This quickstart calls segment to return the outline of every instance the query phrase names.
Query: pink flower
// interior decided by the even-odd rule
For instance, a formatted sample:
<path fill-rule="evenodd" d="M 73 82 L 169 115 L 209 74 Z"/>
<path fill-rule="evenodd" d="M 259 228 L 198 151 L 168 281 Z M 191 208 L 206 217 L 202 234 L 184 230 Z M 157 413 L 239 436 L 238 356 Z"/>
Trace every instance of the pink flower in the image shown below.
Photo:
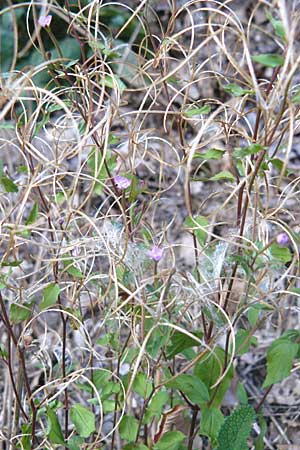
<path fill-rule="evenodd" d="M 284 246 L 288 244 L 289 242 L 289 238 L 287 234 L 283 232 L 279 234 L 278 234 L 276 238 L 276 241 L 278 245 Z"/>
<path fill-rule="evenodd" d="M 72 249 L 71 254 L 72 252 L 72 256 L 76 257 L 80 256 L 81 251 L 80 247 L 76 246 Z"/>
<path fill-rule="evenodd" d="M 113 178 L 115 184 L 119 190 L 124 190 L 131 185 L 131 180 L 128 179 L 128 178 L 121 176 L 118 175 Z"/>
<path fill-rule="evenodd" d="M 39 25 L 42 27 L 49 27 L 51 23 L 52 19 L 52 15 L 48 15 L 46 16 L 41 16 L 38 20 Z"/>
<path fill-rule="evenodd" d="M 152 249 L 147 252 L 149 253 L 147 253 L 150 258 L 157 262 L 160 261 L 163 255 L 163 252 L 164 250 L 156 245 L 154 245 Z"/>

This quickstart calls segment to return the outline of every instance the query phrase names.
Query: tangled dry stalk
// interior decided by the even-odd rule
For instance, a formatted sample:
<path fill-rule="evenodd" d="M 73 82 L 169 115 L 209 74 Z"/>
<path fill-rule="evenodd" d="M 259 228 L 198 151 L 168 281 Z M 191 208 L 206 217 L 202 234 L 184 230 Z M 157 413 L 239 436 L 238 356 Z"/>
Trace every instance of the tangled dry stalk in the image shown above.
<path fill-rule="evenodd" d="M 1 329 L 1 449 L 9 449 L 194 449 L 227 448 L 225 416 L 233 410 L 239 415 L 250 412 L 250 429 L 233 448 L 273 449 L 300 443 L 295 427 L 299 412 L 293 410 L 298 380 L 299 329 L 299 153 L 299 6 L 296 1 L 180 1 L 102 2 L 98 0 L 70 2 L 48 1 L 16 2 L 9 0 L 0 12 L 2 22 L 11 20 L 12 52 L 0 79 L 1 219 L 0 325 Z M 279 401 L 281 384 L 293 379 L 289 395 L 291 403 Z M 23 58 L 35 49 L 39 63 L 22 65 Z M 75 46 L 79 56 L 69 58 L 68 47 Z M 25 26 L 29 40 L 20 43 L 20 36 Z M 25 22 L 20 25 L 19 18 L 24 11 Z M 61 32 L 68 40 L 61 46 Z"/>

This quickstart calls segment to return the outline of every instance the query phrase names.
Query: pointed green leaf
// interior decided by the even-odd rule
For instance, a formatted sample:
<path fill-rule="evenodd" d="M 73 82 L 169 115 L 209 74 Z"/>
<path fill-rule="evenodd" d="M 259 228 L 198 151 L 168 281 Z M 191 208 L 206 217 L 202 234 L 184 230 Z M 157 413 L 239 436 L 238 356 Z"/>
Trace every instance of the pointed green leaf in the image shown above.
<path fill-rule="evenodd" d="M 35 203 L 29 214 L 29 215 L 25 223 L 27 225 L 33 224 L 37 219 L 38 215 L 38 205 L 39 204 Z"/>
<path fill-rule="evenodd" d="M 204 246 L 206 241 L 207 235 L 206 231 L 201 228 L 206 228 L 209 224 L 208 220 L 203 216 L 197 216 L 195 217 L 187 217 L 184 222 L 184 226 L 194 232 L 198 242 L 201 246 Z"/>
<path fill-rule="evenodd" d="M 152 390 L 151 382 L 145 373 L 139 372 L 136 376 L 133 382 L 132 388 L 137 394 L 143 398 L 148 398 Z"/>
<path fill-rule="evenodd" d="M 57 300 L 60 293 L 60 289 L 58 284 L 54 283 L 50 283 L 47 287 L 43 289 L 43 300 L 39 306 L 40 310 L 42 310 L 50 307 L 57 303 Z"/>
<path fill-rule="evenodd" d="M 120 423 L 119 430 L 121 438 L 129 442 L 135 442 L 137 435 L 138 429 L 139 427 L 137 419 L 131 416 L 125 415 L 122 419 Z"/>
<path fill-rule="evenodd" d="M 243 405 L 247 405 L 248 403 L 248 397 L 247 392 L 243 384 L 239 381 L 238 383 L 237 392 L 238 399 L 240 404 Z"/>
<path fill-rule="evenodd" d="M 185 439 L 186 437 L 182 432 L 178 431 L 171 431 L 164 434 L 153 447 L 153 450 L 179 450 L 180 447 L 182 443 Z"/>
<path fill-rule="evenodd" d="M 192 402 L 200 406 L 204 404 L 209 401 L 210 397 L 207 387 L 197 376 L 187 374 L 183 374 L 178 376 L 173 380 L 167 383 L 166 387 L 176 389 L 183 392 L 186 396 L 187 395 Z"/>
<path fill-rule="evenodd" d="M 13 130 L 15 129 L 15 125 L 11 123 L 7 122 L 9 123 L 5 122 L 0 122 L 0 129 L 13 129 Z"/>
<path fill-rule="evenodd" d="M 270 67 L 275 68 L 284 64 L 284 59 L 282 55 L 272 54 L 263 54 L 259 55 L 256 55 L 251 58 L 256 62 L 261 64 L 267 67 Z"/>
<path fill-rule="evenodd" d="M 209 437 L 209 438 L 214 448 L 217 444 L 217 438 L 221 427 L 224 421 L 223 415 L 219 409 L 215 408 L 211 408 L 203 407 L 201 411 L 200 431 L 199 434 Z"/>
<path fill-rule="evenodd" d="M 113 76 L 109 75 L 106 75 L 100 82 L 100 84 L 109 88 L 114 89 L 118 88 L 122 94 L 125 88 L 126 90 L 126 85 L 118 76 L 114 74 Z"/>
<path fill-rule="evenodd" d="M 234 152 L 233 151 L 233 156 L 236 158 L 243 158 L 247 156 L 253 155 L 258 153 L 262 150 L 266 149 L 266 147 L 265 147 L 260 144 L 252 144 L 252 145 L 245 147 L 236 148 Z"/>
<path fill-rule="evenodd" d="M 192 117 L 202 114 L 208 114 L 211 110 L 211 106 L 209 105 L 205 105 L 199 108 L 195 108 L 187 109 L 188 110 L 184 111 L 184 115 L 189 118 Z"/>
<path fill-rule="evenodd" d="M 93 382 L 97 390 L 102 389 L 106 385 L 108 381 L 111 376 L 111 373 L 105 370 L 102 370 L 98 369 L 100 370 L 95 370 L 93 373 Z"/>
<path fill-rule="evenodd" d="M 247 317 L 250 324 L 253 328 L 256 324 L 260 314 L 261 308 L 259 304 L 255 304 L 249 308 L 247 312 Z"/>
<path fill-rule="evenodd" d="M 218 160 L 222 158 L 225 152 L 225 150 L 223 150 L 215 148 L 212 148 L 207 151 L 208 152 L 202 153 L 195 153 L 194 158 L 195 159 L 216 160 Z"/>
<path fill-rule="evenodd" d="M 63 434 L 61 428 L 61 427 L 56 414 L 51 408 L 47 408 L 47 418 L 48 420 L 47 435 L 51 443 L 56 444 L 63 444 L 65 443 Z"/>
<path fill-rule="evenodd" d="M 210 181 L 217 181 L 222 180 L 235 181 L 235 177 L 234 176 L 231 172 L 227 171 L 222 171 L 213 176 L 214 177 L 209 178 Z"/>
<path fill-rule="evenodd" d="M 17 267 L 21 265 L 23 261 L 21 260 L 17 260 L 13 261 L 4 261 L 1 263 L 1 267 Z"/>
<path fill-rule="evenodd" d="M 291 99 L 292 103 L 296 103 L 294 104 L 300 103 L 300 90 L 297 90 L 293 95 Z"/>
<path fill-rule="evenodd" d="M 278 243 L 273 243 L 275 244 L 272 244 L 269 250 L 272 257 L 272 259 L 282 262 L 284 264 L 291 261 L 292 259 L 292 257 L 290 249 L 287 247 L 282 247 L 277 244 Z"/>
<path fill-rule="evenodd" d="M 236 355 L 242 355 L 246 353 L 249 349 L 251 345 L 256 345 L 257 343 L 257 338 L 251 335 L 251 334 L 250 330 L 248 330 L 240 328 L 237 332 L 235 337 L 236 341 L 235 343 L 236 345 Z"/>
<path fill-rule="evenodd" d="M 84 274 L 75 266 L 75 264 L 74 260 L 68 259 L 67 260 L 63 260 L 63 264 L 65 268 L 66 266 L 66 270 L 68 274 L 75 278 L 83 279 L 84 278 Z"/>
<path fill-rule="evenodd" d="M 298 350 L 298 344 L 292 342 L 288 339 L 282 337 L 275 340 L 270 347 L 267 353 L 267 376 L 263 384 L 263 389 L 273 384 L 277 383 L 281 381 L 289 376 L 293 365 L 293 362 Z"/>
<path fill-rule="evenodd" d="M 147 424 L 155 417 L 159 419 L 161 416 L 164 406 L 170 401 L 169 396 L 169 395 L 165 390 L 161 390 L 155 394 L 152 398 L 149 405 L 146 410 L 145 414 L 143 418 L 143 424 Z"/>
<path fill-rule="evenodd" d="M 12 303 L 10 307 L 10 311 L 9 316 L 11 320 L 14 324 L 17 324 L 29 318 L 31 314 L 30 304 L 26 303 L 22 304 Z"/>
<path fill-rule="evenodd" d="M 18 192 L 18 186 L 9 178 L 5 176 L 3 176 L 0 178 L 0 182 L 4 188 L 6 192 L 10 193 L 10 192 L 14 193 Z"/>
<path fill-rule="evenodd" d="M 228 389 L 232 379 L 234 372 L 232 365 L 226 375 L 220 384 L 213 389 L 210 388 L 215 384 L 222 374 L 225 360 L 225 353 L 223 349 L 219 347 L 216 347 L 213 353 L 210 353 L 209 356 L 200 361 L 196 364 L 194 369 L 194 373 L 207 387 L 210 394 L 210 398 L 212 402 L 210 407 L 218 408 L 221 404 L 224 397 Z"/>
<path fill-rule="evenodd" d="M 32 425 L 30 424 L 24 424 L 21 426 L 22 436 L 21 440 L 22 450 L 31 450 L 31 437 Z"/>
<path fill-rule="evenodd" d="M 68 440 L 67 445 L 70 450 L 81 450 L 82 448 L 82 444 L 84 443 L 83 439 L 79 436 L 74 435 Z"/>
<path fill-rule="evenodd" d="M 253 94 L 256 92 L 253 90 L 245 89 L 234 83 L 230 83 L 224 86 L 223 87 L 226 92 L 228 92 L 237 97 L 246 95 L 247 94 Z"/>
<path fill-rule="evenodd" d="M 71 266 L 67 269 L 67 273 L 75 278 L 79 278 L 80 279 L 84 278 L 84 275 L 79 269 L 72 265 L 73 266 Z"/>
<path fill-rule="evenodd" d="M 176 330 L 172 336 L 171 338 L 171 342 L 167 349 L 167 359 L 171 359 L 179 353 L 180 353 L 184 350 L 195 346 L 199 346 L 200 345 L 198 340 L 192 338 L 184 333 L 181 332 Z M 196 331 L 192 333 L 196 337 L 201 338 L 204 336 L 203 335 L 202 331 Z"/>
<path fill-rule="evenodd" d="M 248 450 L 247 440 L 251 432 L 252 426 L 254 422 L 256 417 L 254 409 L 250 406 L 242 406 L 233 411 L 233 412 L 230 416 L 226 418 L 220 430 L 218 437 L 218 443 L 219 445 L 217 450 Z"/>
<path fill-rule="evenodd" d="M 269 20 L 271 23 L 277 36 L 284 40 L 286 39 L 285 30 L 283 24 L 284 23 L 280 20 L 275 19 L 268 11 L 266 14 L 266 15 Z"/>
<path fill-rule="evenodd" d="M 149 450 L 149 448 L 143 444 L 139 443 L 131 443 L 124 446 L 126 447 L 123 447 L 123 450 Z"/>
<path fill-rule="evenodd" d="M 265 418 L 264 418 L 262 413 L 259 413 L 258 416 L 258 421 L 260 429 L 260 433 L 256 440 L 255 441 L 255 450 L 263 450 L 265 449 L 264 436 L 266 435 L 267 429 L 267 424 Z"/>
<path fill-rule="evenodd" d="M 70 416 L 71 420 L 75 426 L 76 430 L 81 437 L 86 438 L 90 436 L 96 430 L 95 425 L 95 415 L 88 409 L 79 404 L 75 404 L 75 405 L 71 407 Z"/>

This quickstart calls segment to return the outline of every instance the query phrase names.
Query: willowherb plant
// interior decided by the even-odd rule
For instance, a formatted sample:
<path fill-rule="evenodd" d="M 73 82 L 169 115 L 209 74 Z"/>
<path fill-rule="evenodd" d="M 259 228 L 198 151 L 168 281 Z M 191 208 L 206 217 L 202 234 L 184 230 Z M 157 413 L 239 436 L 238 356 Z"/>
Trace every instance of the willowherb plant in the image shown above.
<path fill-rule="evenodd" d="M 300 334 L 298 325 L 299 271 L 299 120 L 300 106 L 299 61 L 299 7 L 297 2 L 280 0 L 267 2 L 199 0 L 164 2 L 100 2 L 95 0 L 8 2 L 0 10 L 0 88 L 0 206 L 1 210 L 0 325 L 1 392 L 0 437 L 1 449 L 69 449 L 180 450 L 205 449 L 232 450 L 274 448 L 297 445 L 297 435 L 292 425 L 297 415 L 292 406 L 297 403 Z"/>

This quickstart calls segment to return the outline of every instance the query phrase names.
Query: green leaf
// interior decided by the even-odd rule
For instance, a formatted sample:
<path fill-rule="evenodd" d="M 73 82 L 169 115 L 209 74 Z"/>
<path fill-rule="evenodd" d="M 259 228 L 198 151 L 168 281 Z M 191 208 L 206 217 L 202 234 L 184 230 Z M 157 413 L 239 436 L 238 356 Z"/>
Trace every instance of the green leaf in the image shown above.
<path fill-rule="evenodd" d="M 289 292 L 299 295 L 300 295 L 300 288 L 294 287 L 293 287 L 289 289 Z"/>
<path fill-rule="evenodd" d="M 32 425 L 30 424 L 23 424 L 21 427 L 22 434 L 21 443 L 22 447 L 20 446 L 22 449 L 23 450 L 31 450 L 31 437 Z"/>
<path fill-rule="evenodd" d="M 140 182 L 137 176 L 128 176 L 128 179 L 131 179 L 130 191 L 128 199 L 128 201 L 130 204 L 134 202 L 137 198 L 139 194 L 143 191 L 143 189 L 145 188 L 141 187 Z M 136 212 L 134 212 L 133 215 L 133 220 L 135 220 L 137 216 Z"/>
<path fill-rule="evenodd" d="M 56 414 L 51 408 L 47 408 L 47 420 L 48 418 L 47 427 L 47 435 L 51 443 L 56 444 L 63 444 L 65 443 L 63 434 L 61 428 L 61 427 Z"/>
<path fill-rule="evenodd" d="M 131 443 L 124 446 L 126 447 L 123 447 L 123 450 L 149 450 L 149 448 L 143 444 L 137 443 Z"/>
<path fill-rule="evenodd" d="M 277 158 L 273 158 L 267 161 L 272 164 L 279 172 L 282 172 L 283 170 L 283 175 L 285 176 L 289 176 L 289 175 L 294 173 L 294 171 L 285 166 L 284 162 L 281 159 Z"/>
<path fill-rule="evenodd" d="M 220 430 L 218 437 L 218 444 L 219 442 L 218 450 L 248 450 L 247 440 L 251 432 L 252 426 L 255 420 L 256 416 L 254 409 L 250 406 L 242 406 L 235 409 L 230 416 L 226 418 Z"/>
<path fill-rule="evenodd" d="M 225 152 L 225 150 L 223 150 L 215 148 L 212 148 L 207 151 L 208 152 L 202 153 L 195 153 L 194 158 L 195 159 L 216 160 L 218 160 L 222 158 Z"/>
<path fill-rule="evenodd" d="M 103 411 L 105 415 L 106 414 L 114 412 L 115 408 L 115 400 L 103 400 L 102 405 L 103 407 Z M 96 403 L 94 404 L 98 405 L 99 404 L 98 399 L 96 399 Z"/>
<path fill-rule="evenodd" d="M 58 284 L 54 283 L 50 283 L 47 287 L 43 289 L 43 299 L 40 305 L 39 306 L 40 310 L 42 310 L 50 307 L 57 303 L 57 300 L 60 293 L 60 288 Z"/>
<path fill-rule="evenodd" d="M 201 409 L 201 415 L 200 430 L 199 434 L 209 437 L 209 438 L 214 448 L 217 444 L 217 438 L 221 427 L 224 421 L 223 415 L 219 409 L 215 408 L 209 408 L 205 407 Z"/>
<path fill-rule="evenodd" d="M 76 430 L 81 437 L 86 438 L 90 436 L 96 430 L 95 425 L 95 415 L 88 409 L 79 404 L 75 404 L 75 405 L 71 407 L 70 413 L 70 417 L 72 421 L 75 426 Z"/>
<path fill-rule="evenodd" d="M 0 178 L 0 182 L 4 188 L 6 192 L 10 193 L 10 192 L 14 193 L 18 192 L 18 186 L 9 178 L 5 176 L 3 176 Z"/>
<path fill-rule="evenodd" d="M 293 365 L 293 362 L 298 350 L 298 344 L 292 342 L 289 339 L 280 337 L 273 342 L 269 349 L 267 353 L 267 375 L 265 380 L 263 384 L 263 389 L 273 384 L 277 383 L 281 381 L 289 376 Z"/>
<path fill-rule="evenodd" d="M 79 436 L 74 435 L 68 440 L 67 445 L 70 450 L 81 450 L 82 448 L 82 444 L 84 443 L 83 439 Z"/>
<path fill-rule="evenodd" d="M 237 394 L 239 402 L 242 405 L 247 405 L 248 403 L 248 397 L 247 392 L 243 384 L 239 381 L 238 383 L 237 390 Z"/>
<path fill-rule="evenodd" d="M 102 388 L 101 397 L 103 398 L 107 398 L 111 396 L 112 394 L 116 394 L 120 392 L 121 391 L 121 387 L 120 383 L 112 381 L 110 381 Z"/>
<path fill-rule="evenodd" d="M 251 334 L 250 330 L 248 330 L 240 328 L 237 332 L 235 337 L 236 341 L 236 355 L 240 356 L 246 353 L 249 349 L 251 345 L 256 345 L 257 343 L 257 338 L 251 335 Z"/>
<path fill-rule="evenodd" d="M 141 372 L 136 375 L 132 385 L 132 389 L 140 396 L 143 398 L 148 398 L 152 390 L 151 382 L 145 373 Z"/>
<path fill-rule="evenodd" d="M 93 373 L 93 382 L 97 390 L 101 389 L 102 388 L 106 385 L 108 381 L 111 376 L 111 373 L 107 371 L 103 370 L 95 370 Z"/>
<path fill-rule="evenodd" d="M 11 123 L 7 122 L 0 122 L 0 129 L 13 129 L 13 130 L 15 129 L 15 125 Z"/>
<path fill-rule="evenodd" d="M 209 224 L 208 220 L 203 216 L 197 216 L 195 217 L 187 217 L 184 222 L 184 226 L 189 229 L 193 231 L 197 239 L 198 243 L 202 246 L 204 246 L 206 241 L 207 235 L 206 231 L 201 228 L 206 228 Z"/>
<path fill-rule="evenodd" d="M 188 348 L 189 348 L 200 345 L 199 341 L 196 340 L 187 335 L 186 334 L 176 330 L 172 336 L 171 338 L 171 342 L 167 349 L 167 359 L 171 359 L 179 353 Z M 201 339 L 203 335 L 202 331 L 196 331 L 192 333 L 190 333 Z"/>
<path fill-rule="evenodd" d="M 199 108 L 195 108 L 187 109 L 188 110 L 184 111 L 184 115 L 189 118 L 192 117 L 202 114 L 208 114 L 211 110 L 211 106 L 209 105 L 205 105 Z"/>
<path fill-rule="evenodd" d="M 29 225 L 34 223 L 37 219 L 38 215 L 38 205 L 39 204 L 35 203 L 29 214 L 29 215 L 26 221 L 25 220 L 25 225 Z"/>
<path fill-rule="evenodd" d="M 192 402 L 197 404 L 200 406 L 204 404 L 209 401 L 210 397 L 207 387 L 203 381 L 196 376 L 187 374 L 183 374 L 178 376 L 173 380 L 167 383 L 166 382 L 166 387 L 176 389 L 182 391 L 186 395 L 187 395 Z"/>
<path fill-rule="evenodd" d="M 273 243 L 269 249 L 272 259 L 276 260 L 274 261 L 279 261 L 285 264 L 291 261 L 292 259 L 292 257 L 290 249 L 287 247 L 282 247 L 277 244 L 278 243 Z"/>
<path fill-rule="evenodd" d="M 156 358 L 158 354 L 162 349 L 169 338 L 169 334 L 171 333 L 171 329 L 167 330 L 168 331 L 160 329 L 162 328 L 157 327 L 152 333 L 147 343 L 146 347 L 148 352 L 152 358 Z M 147 320 L 146 323 L 147 325 Z"/>
<path fill-rule="evenodd" d="M 284 64 L 284 59 L 282 55 L 272 54 L 263 54 L 259 55 L 256 55 L 251 58 L 256 62 L 261 64 L 267 67 L 270 67 L 275 68 Z"/>
<path fill-rule="evenodd" d="M 21 165 L 17 167 L 16 168 L 16 172 L 19 173 L 26 173 L 27 175 L 28 171 L 28 167 L 25 165 Z"/>
<path fill-rule="evenodd" d="M 250 307 L 249 308 L 247 312 L 247 317 L 250 324 L 253 328 L 255 326 L 259 317 L 261 309 L 261 305 L 257 304 Z"/>
<path fill-rule="evenodd" d="M 126 88 L 126 85 L 118 76 L 114 74 L 113 76 L 109 75 L 105 75 L 105 77 L 101 79 L 100 84 L 112 89 L 116 89 L 116 87 L 120 90 L 121 94 Z"/>
<path fill-rule="evenodd" d="M 182 442 L 184 441 L 186 437 L 182 432 L 178 431 L 171 431 L 166 433 L 165 433 L 154 446 L 152 450 L 179 450 L 180 447 Z"/>
<path fill-rule="evenodd" d="M 125 415 L 124 415 L 121 421 L 119 426 L 119 430 L 121 438 L 129 442 L 135 442 L 137 435 L 138 429 L 139 427 L 137 419 L 131 416 Z"/>
<path fill-rule="evenodd" d="M 84 277 L 84 275 L 79 269 L 72 265 L 73 266 L 71 266 L 67 269 L 67 273 L 75 278 L 83 279 Z"/>
<path fill-rule="evenodd" d="M 17 260 L 13 261 L 4 261 L 1 263 L 1 267 L 17 267 L 21 265 L 23 261 L 21 260 Z"/>
<path fill-rule="evenodd" d="M 5 344 L 0 343 L 0 357 L 4 359 L 8 358 L 8 353 L 5 348 L 4 345 Z"/>
<path fill-rule="evenodd" d="M 201 380 L 202 380 L 207 387 L 210 394 L 211 403 L 210 407 L 218 408 L 220 406 L 230 384 L 234 373 L 233 367 L 231 366 L 226 375 L 220 384 L 213 389 L 210 388 L 215 384 L 222 374 L 225 360 L 225 353 L 223 349 L 219 347 L 216 347 L 213 352 L 208 355 L 208 357 L 205 357 L 195 365 L 194 374 Z"/>
<path fill-rule="evenodd" d="M 149 405 L 146 410 L 145 414 L 143 418 L 143 424 L 149 424 L 153 417 L 160 418 L 163 410 L 164 406 L 170 402 L 170 399 L 168 394 L 166 390 L 161 390 L 155 394 L 152 398 Z"/>
<path fill-rule="evenodd" d="M 274 18 L 268 11 L 266 14 L 266 15 L 273 27 L 276 35 L 282 39 L 285 40 L 286 38 L 284 27 L 282 21 Z"/>
<path fill-rule="evenodd" d="M 254 443 L 255 445 L 255 450 L 263 450 L 265 449 L 264 440 L 264 436 L 266 435 L 267 429 L 267 425 L 266 421 L 263 416 L 263 414 L 259 413 L 258 416 L 258 421 L 260 429 L 260 433 Z"/>
<path fill-rule="evenodd" d="M 300 90 L 297 90 L 293 95 L 291 99 L 292 103 L 296 103 L 294 104 L 300 103 Z"/>
<path fill-rule="evenodd" d="M 102 159 L 102 155 L 101 151 L 93 147 L 88 157 L 87 163 L 91 171 L 92 176 L 96 178 L 99 181 L 95 183 L 94 192 L 99 196 L 102 192 L 104 187 L 103 182 L 107 179 L 109 175 L 107 169 L 112 172 L 116 166 L 117 162 L 117 159 L 115 155 L 110 156 L 110 151 L 107 152 L 106 159 L 106 164 L 102 163 L 101 166 Z"/>
<path fill-rule="evenodd" d="M 230 83 L 224 86 L 223 87 L 225 91 L 237 97 L 246 95 L 247 94 L 253 94 L 256 92 L 253 90 L 245 89 L 234 83 Z"/>
<path fill-rule="evenodd" d="M 256 154 L 262 150 L 264 150 L 267 148 L 259 144 L 252 144 L 252 145 L 245 147 L 236 148 L 234 152 L 233 151 L 233 156 L 236 158 L 244 158 L 247 156 L 251 155 Z"/>
<path fill-rule="evenodd" d="M 10 307 L 10 311 L 9 316 L 11 320 L 14 324 L 17 324 L 29 318 L 31 314 L 31 310 L 30 308 L 31 304 L 27 303 L 22 304 L 12 303 Z"/>
<path fill-rule="evenodd" d="M 66 268 L 67 268 L 66 270 L 68 274 L 75 278 L 83 279 L 84 278 L 84 274 L 73 264 L 75 264 L 73 260 L 63 260 L 63 263 Z"/>
<path fill-rule="evenodd" d="M 217 181 L 222 180 L 235 181 L 235 177 L 234 176 L 231 172 L 227 171 L 222 171 L 213 176 L 214 177 L 209 178 L 210 181 Z"/>

